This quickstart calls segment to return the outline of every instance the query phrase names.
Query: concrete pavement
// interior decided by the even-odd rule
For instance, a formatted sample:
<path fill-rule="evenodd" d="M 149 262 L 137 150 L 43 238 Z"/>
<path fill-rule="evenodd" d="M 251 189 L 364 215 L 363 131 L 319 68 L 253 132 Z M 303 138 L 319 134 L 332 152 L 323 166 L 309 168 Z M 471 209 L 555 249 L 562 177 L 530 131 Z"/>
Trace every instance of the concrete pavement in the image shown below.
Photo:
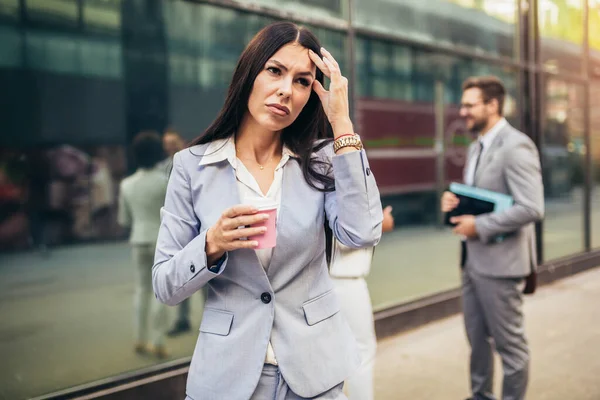
<path fill-rule="evenodd" d="M 531 350 L 531 373 L 527 400 L 600 400 L 600 267 L 541 288 L 535 295 L 526 297 L 525 306 L 526 330 Z M 405 400 L 412 399 L 443 400 L 463 400 L 469 396 L 468 377 L 468 349 L 461 316 L 457 315 L 381 341 L 378 346 L 376 370 L 376 400 Z M 495 395 L 500 396 L 501 368 L 498 357 L 496 363 Z"/>

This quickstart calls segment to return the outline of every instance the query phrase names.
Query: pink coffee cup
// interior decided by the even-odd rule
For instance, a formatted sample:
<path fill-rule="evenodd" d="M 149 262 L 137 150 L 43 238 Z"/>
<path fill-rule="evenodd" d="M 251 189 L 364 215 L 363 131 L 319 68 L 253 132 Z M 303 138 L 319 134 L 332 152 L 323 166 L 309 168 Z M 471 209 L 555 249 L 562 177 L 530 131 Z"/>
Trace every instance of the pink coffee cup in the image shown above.
<path fill-rule="evenodd" d="M 276 226 L 277 208 L 271 206 L 269 207 L 259 208 L 258 214 L 268 214 L 269 216 L 268 220 L 251 225 L 251 227 L 259 227 L 264 226 L 268 229 L 264 234 L 253 236 L 248 237 L 248 240 L 254 240 L 258 242 L 256 249 L 264 249 L 271 248 L 275 247 L 276 243 Z"/>

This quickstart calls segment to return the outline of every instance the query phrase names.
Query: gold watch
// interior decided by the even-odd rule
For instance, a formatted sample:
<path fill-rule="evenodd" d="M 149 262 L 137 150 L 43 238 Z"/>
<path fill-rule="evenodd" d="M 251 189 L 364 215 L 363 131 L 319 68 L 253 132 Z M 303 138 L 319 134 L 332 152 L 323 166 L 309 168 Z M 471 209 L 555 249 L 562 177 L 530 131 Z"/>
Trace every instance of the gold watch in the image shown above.
<path fill-rule="evenodd" d="M 345 136 L 334 140 L 334 152 L 336 152 L 342 148 L 347 147 L 353 147 L 359 150 L 363 149 L 362 141 L 357 133 L 352 136 Z"/>

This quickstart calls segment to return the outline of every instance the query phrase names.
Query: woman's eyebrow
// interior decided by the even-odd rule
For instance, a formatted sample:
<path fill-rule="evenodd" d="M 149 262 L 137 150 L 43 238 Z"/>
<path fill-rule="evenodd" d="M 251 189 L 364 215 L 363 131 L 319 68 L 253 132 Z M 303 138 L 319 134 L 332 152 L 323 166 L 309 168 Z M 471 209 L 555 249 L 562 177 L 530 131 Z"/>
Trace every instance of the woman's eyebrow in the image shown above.
<path fill-rule="evenodd" d="M 275 64 L 280 68 L 285 71 L 288 71 L 288 69 L 285 65 L 278 61 L 274 59 L 269 60 L 269 61 Z M 302 71 L 304 72 L 299 72 L 298 75 L 307 75 L 313 78 L 314 80 L 314 76 L 313 73 L 310 71 Z"/>

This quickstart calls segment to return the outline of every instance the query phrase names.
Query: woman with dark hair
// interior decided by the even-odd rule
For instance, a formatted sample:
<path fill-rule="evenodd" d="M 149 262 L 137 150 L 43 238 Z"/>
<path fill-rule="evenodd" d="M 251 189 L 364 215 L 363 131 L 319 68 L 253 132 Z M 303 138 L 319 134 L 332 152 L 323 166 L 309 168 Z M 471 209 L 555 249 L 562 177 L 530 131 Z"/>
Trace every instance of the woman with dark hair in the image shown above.
<path fill-rule="evenodd" d="M 166 195 L 153 270 L 154 291 L 159 300 L 170 305 L 176 305 L 206 285 L 207 293 L 199 337 L 188 374 L 187 394 L 190 399 L 345 399 L 342 392 L 343 380 L 360 364 L 356 344 L 340 309 L 326 265 L 324 222 L 326 217 L 335 236 L 342 243 L 353 248 L 376 245 L 381 235 L 382 210 L 378 191 L 359 137 L 355 135 L 349 115 L 347 79 L 342 76 L 337 62 L 309 30 L 287 22 L 278 22 L 263 28 L 250 42 L 239 59 L 223 108 L 211 126 L 187 149 L 176 153 Z M 316 140 L 327 136 L 328 129 L 332 129 L 335 140 Z M 331 82 L 328 92 L 323 86 L 324 74 Z"/>
<path fill-rule="evenodd" d="M 140 354 L 150 353 L 160 358 L 164 358 L 168 356 L 165 345 L 165 338 L 167 319 L 167 308 L 154 298 L 152 288 L 152 270 L 153 258 L 157 236 L 160 225 L 160 210 L 163 204 L 166 192 L 167 182 L 164 172 L 155 166 L 164 158 L 160 136 L 155 132 L 140 132 L 134 139 L 132 145 L 134 159 L 138 167 L 135 173 L 123 180 L 120 185 L 119 198 L 118 221 L 121 226 L 131 228 L 130 237 L 130 243 L 132 247 L 132 256 L 135 267 L 135 288 L 134 299 L 135 317 L 134 321 L 135 331 L 135 339 L 134 350 Z"/>

